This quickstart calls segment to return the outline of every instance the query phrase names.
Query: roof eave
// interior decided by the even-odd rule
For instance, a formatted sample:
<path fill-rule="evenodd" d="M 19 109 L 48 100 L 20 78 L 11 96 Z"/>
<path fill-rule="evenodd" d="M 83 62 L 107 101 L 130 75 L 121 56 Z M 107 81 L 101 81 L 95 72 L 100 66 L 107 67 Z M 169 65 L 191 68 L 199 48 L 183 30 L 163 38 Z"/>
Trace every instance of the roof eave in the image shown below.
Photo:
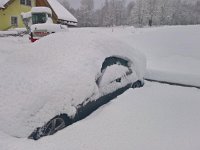
<path fill-rule="evenodd" d="M 2 9 L 2 10 L 7 8 L 14 0 L 9 0 L 6 4 L 5 3 L 3 8 L 1 8 L 0 9 Z"/>

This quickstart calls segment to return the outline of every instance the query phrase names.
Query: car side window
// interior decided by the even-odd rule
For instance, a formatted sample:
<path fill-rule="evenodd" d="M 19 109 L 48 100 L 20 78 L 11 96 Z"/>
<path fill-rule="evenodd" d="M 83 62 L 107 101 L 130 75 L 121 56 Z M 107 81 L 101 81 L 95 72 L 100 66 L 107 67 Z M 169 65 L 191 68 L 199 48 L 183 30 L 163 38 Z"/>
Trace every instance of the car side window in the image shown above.
<path fill-rule="evenodd" d="M 113 56 L 111 57 L 109 57 L 105 59 L 102 65 L 101 71 L 102 73 L 104 69 L 105 70 L 107 67 L 112 65 L 117 64 L 124 66 L 129 67 L 128 62 L 127 60 L 117 57 Z"/>
<path fill-rule="evenodd" d="M 121 68 L 125 67 L 129 69 L 128 74 L 130 71 L 130 73 L 132 72 L 129 65 L 129 61 L 119 57 L 113 56 L 109 57 L 107 57 L 104 61 L 101 68 L 101 72 L 97 78 L 96 79 L 96 84 L 99 86 L 106 69 L 109 67 L 110 68 L 108 69 L 112 69 L 110 67 L 113 66 L 113 67 L 117 65 L 122 66 L 119 68 L 123 67 Z M 121 79 L 120 78 L 115 81 L 117 82 L 121 82 Z"/>

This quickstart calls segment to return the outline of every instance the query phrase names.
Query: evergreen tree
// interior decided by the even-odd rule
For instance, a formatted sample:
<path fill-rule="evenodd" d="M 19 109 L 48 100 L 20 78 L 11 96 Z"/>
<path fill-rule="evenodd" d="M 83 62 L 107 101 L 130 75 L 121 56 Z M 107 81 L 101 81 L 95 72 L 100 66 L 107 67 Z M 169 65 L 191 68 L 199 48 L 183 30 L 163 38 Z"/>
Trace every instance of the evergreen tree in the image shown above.
<path fill-rule="evenodd" d="M 85 27 L 92 26 L 93 26 L 93 21 L 92 23 L 94 12 L 94 1 L 92 0 L 81 0 L 80 13 L 80 19 L 79 17 L 80 21 L 80 25 Z"/>

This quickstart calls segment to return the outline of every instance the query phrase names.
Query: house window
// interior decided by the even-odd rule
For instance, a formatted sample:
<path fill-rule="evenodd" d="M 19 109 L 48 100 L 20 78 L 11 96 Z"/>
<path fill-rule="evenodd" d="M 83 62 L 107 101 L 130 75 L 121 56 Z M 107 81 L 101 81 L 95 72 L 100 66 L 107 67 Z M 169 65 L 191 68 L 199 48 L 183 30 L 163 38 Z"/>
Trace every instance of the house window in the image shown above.
<path fill-rule="evenodd" d="M 30 0 L 20 0 L 20 4 L 30 6 L 32 6 L 32 1 Z"/>
<path fill-rule="evenodd" d="M 26 5 L 31 6 L 32 6 L 31 1 L 32 0 L 27 0 L 27 1 Z"/>
<path fill-rule="evenodd" d="M 20 0 L 20 4 L 25 5 L 26 5 L 26 0 Z"/>
<path fill-rule="evenodd" d="M 32 24 L 45 23 L 46 23 L 47 19 L 46 14 L 44 13 L 36 13 L 32 14 Z"/>
<path fill-rule="evenodd" d="M 14 16 L 11 16 L 11 25 L 17 27 L 18 25 L 18 18 Z"/>

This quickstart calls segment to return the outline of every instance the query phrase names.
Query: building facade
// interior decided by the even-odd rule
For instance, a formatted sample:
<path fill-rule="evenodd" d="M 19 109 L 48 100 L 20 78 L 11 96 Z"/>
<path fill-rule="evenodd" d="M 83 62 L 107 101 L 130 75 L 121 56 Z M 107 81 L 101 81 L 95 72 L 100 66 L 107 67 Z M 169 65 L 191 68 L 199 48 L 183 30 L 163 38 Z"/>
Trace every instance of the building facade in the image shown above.
<path fill-rule="evenodd" d="M 10 0 L 4 1 L 6 0 L 0 0 L 0 30 L 2 31 L 7 30 L 13 28 L 19 28 L 24 27 L 24 25 L 21 18 L 21 14 L 22 12 L 26 12 L 30 11 L 32 7 L 36 6 L 36 4 L 35 0 Z"/>
<path fill-rule="evenodd" d="M 3 31 L 14 28 L 20 28 L 25 27 L 21 17 L 21 13 L 23 12 L 27 12 L 31 11 L 32 7 L 41 7 L 39 6 L 49 7 L 52 11 L 53 15 L 52 18 L 54 23 L 63 24 L 70 26 L 77 26 L 77 19 L 65 8 L 56 0 L 0 0 L 0 31 Z"/>

